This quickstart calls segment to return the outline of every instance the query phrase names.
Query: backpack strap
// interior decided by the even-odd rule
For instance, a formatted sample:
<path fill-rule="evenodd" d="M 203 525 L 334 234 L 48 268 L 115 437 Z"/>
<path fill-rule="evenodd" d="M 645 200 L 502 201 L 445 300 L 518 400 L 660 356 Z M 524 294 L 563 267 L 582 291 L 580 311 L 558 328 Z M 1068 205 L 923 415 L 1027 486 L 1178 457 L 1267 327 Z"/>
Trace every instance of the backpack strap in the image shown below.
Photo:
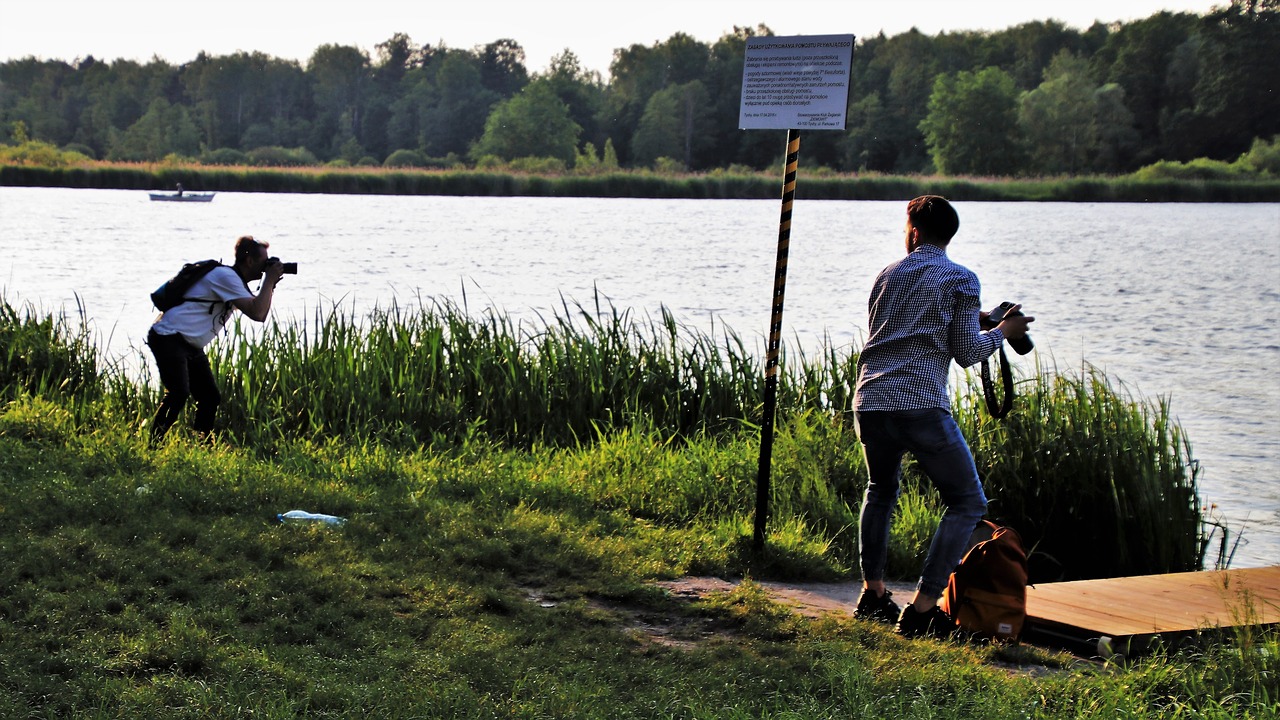
<path fill-rule="evenodd" d="M 182 299 L 182 303 L 193 302 L 209 303 L 209 307 L 208 314 L 212 315 L 214 311 L 214 305 L 222 301 L 214 299 L 183 297 Z"/>
<path fill-rule="evenodd" d="M 988 359 L 984 358 L 981 362 L 981 374 L 983 390 L 987 408 L 993 418 L 1002 419 L 1007 415 L 1012 406 L 1014 394 L 1014 387 L 1011 368 L 1004 347 L 1004 343 L 1001 343 L 998 351 L 1001 377 L 1003 385 L 1003 402 L 997 402 L 992 384 Z"/>
<path fill-rule="evenodd" d="M 219 303 L 230 304 L 229 301 L 216 299 L 185 297 L 184 295 L 181 302 L 196 302 L 209 303 L 209 307 L 208 314 L 214 314 L 215 305 Z M 206 277 L 215 270 L 221 267 L 233 268 L 233 266 L 228 266 L 220 262 L 203 275 L 200 279 Z M 248 285 L 243 278 L 239 278 L 247 291 L 249 291 Z"/>

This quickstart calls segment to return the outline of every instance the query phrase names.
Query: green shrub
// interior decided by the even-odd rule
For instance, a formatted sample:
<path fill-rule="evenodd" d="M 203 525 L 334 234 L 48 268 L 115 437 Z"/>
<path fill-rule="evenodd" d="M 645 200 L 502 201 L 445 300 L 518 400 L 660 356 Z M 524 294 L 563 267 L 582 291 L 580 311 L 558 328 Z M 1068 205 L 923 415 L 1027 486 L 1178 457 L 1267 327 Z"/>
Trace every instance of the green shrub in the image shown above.
<path fill-rule="evenodd" d="M 443 157 L 425 157 L 425 166 L 429 168 L 455 170 L 465 168 L 465 162 L 457 153 L 451 152 Z"/>
<path fill-rule="evenodd" d="M 725 169 L 725 174 L 736 176 L 751 176 L 759 174 L 760 172 L 749 166 L 735 163 Z"/>
<path fill-rule="evenodd" d="M 559 158 L 541 157 L 522 157 L 511 160 L 508 166 L 512 171 L 543 175 L 563 175 L 567 169 L 565 162 Z"/>
<path fill-rule="evenodd" d="M 420 168 L 426 166 L 426 160 L 423 154 L 415 150 L 409 149 L 400 149 L 391 153 L 383 162 L 383 166 L 388 168 L 405 167 L 415 167 Z"/>
<path fill-rule="evenodd" d="M 1184 163 L 1175 161 L 1161 161 L 1141 168 L 1130 175 L 1135 179 L 1144 181 L 1159 180 L 1229 181 L 1257 179 L 1258 172 L 1250 162 L 1245 162 L 1243 157 L 1236 162 L 1232 163 L 1204 158 L 1198 158 Z M 1259 162 L 1267 162 L 1268 155 L 1266 150 L 1261 150 L 1258 155 Z"/>
<path fill-rule="evenodd" d="M 97 159 L 95 151 L 87 145 L 80 143 L 70 143 L 62 147 L 63 152 L 82 155 L 87 159 L 92 160 Z"/>
<path fill-rule="evenodd" d="M 193 165 L 196 164 L 196 159 L 176 153 L 168 153 L 161 159 L 159 164 L 167 167 L 174 168 Z"/>
<path fill-rule="evenodd" d="M 838 172 L 828 166 L 819 166 L 811 168 L 801 165 L 797 171 L 799 175 L 818 178 L 830 178 L 838 176 Z"/>
<path fill-rule="evenodd" d="M 205 165 L 224 166 L 237 166 L 249 164 L 249 158 L 245 153 L 239 150 L 231 148 L 221 148 L 203 153 L 200 158 L 200 162 Z"/>
<path fill-rule="evenodd" d="M 315 166 L 320 164 L 315 155 L 309 150 L 302 147 L 290 149 L 276 146 L 254 148 L 247 153 L 249 164 L 257 166 L 288 167 L 294 167 Z"/>
<path fill-rule="evenodd" d="M 675 175 L 685 173 L 687 169 L 683 162 L 669 157 L 659 157 L 654 161 L 653 168 L 656 173 L 664 175 Z"/>
<path fill-rule="evenodd" d="M 1255 138 L 1249 151 L 1240 156 L 1236 161 L 1230 163 L 1204 158 L 1198 158 L 1186 162 L 1160 161 L 1137 170 L 1127 177 L 1141 181 L 1162 181 L 1167 180 L 1232 182 L 1269 180 L 1280 175 L 1280 135 L 1268 141 L 1260 138 Z"/>
<path fill-rule="evenodd" d="M 1280 136 L 1272 138 L 1270 142 L 1260 139 L 1255 139 L 1250 150 L 1237 161 L 1238 164 L 1261 177 L 1268 178 L 1280 177 Z"/>
<path fill-rule="evenodd" d="M 0 146 L 0 164 L 9 165 L 56 168 L 62 168 L 74 166 L 89 162 L 90 158 L 77 152 L 61 150 L 51 143 L 35 140 L 28 140 L 15 146 Z"/>
<path fill-rule="evenodd" d="M 576 151 L 573 163 L 573 170 L 575 174 L 584 175 L 596 175 L 617 172 L 619 168 L 616 152 L 613 147 L 611 140 L 607 140 L 603 153 L 598 153 L 594 143 L 586 142 L 580 151 Z"/>

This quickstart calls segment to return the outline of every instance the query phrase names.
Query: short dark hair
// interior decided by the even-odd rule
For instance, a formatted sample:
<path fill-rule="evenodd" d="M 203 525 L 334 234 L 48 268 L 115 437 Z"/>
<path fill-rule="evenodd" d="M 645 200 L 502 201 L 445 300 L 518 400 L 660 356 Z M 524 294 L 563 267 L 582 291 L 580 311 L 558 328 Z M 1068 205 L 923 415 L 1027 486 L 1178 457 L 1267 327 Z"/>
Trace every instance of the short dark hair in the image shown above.
<path fill-rule="evenodd" d="M 958 231 L 959 223 L 958 214 L 946 198 L 936 195 L 924 195 L 909 201 L 907 210 L 908 218 L 914 228 L 918 229 L 926 238 L 946 245 Z"/>
<path fill-rule="evenodd" d="M 269 243 L 255 240 L 251 235 L 240 236 L 235 245 L 235 262 L 238 264 L 248 259 L 250 255 L 259 247 L 265 248 L 269 248 Z"/>

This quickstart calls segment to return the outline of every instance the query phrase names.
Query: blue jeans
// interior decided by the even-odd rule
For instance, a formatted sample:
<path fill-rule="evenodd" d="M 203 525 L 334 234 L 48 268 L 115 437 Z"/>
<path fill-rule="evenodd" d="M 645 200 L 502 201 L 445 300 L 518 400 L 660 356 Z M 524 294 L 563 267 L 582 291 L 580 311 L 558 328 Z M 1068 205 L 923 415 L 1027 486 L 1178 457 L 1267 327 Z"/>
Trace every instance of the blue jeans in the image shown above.
<path fill-rule="evenodd" d="M 961 560 L 972 532 L 986 511 L 987 503 L 970 449 L 950 413 L 940 408 L 908 411 L 873 411 L 856 413 L 859 438 L 863 445 L 870 478 L 863 501 L 860 520 L 860 566 L 864 580 L 883 580 L 890 534 L 890 522 L 900 491 L 901 463 L 905 453 L 910 452 L 938 491 L 946 509 L 932 540 L 917 587 L 921 595 L 939 598 L 946 587 L 949 576 Z"/>

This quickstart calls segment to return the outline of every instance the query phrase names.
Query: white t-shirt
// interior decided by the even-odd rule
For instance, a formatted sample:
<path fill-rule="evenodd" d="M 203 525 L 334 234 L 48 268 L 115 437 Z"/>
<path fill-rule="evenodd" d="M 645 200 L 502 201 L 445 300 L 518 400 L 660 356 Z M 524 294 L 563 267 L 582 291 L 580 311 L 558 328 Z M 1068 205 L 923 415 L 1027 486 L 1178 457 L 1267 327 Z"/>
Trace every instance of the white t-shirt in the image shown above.
<path fill-rule="evenodd" d="M 152 326 L 157 333 L 164 335 L 181 334 L 188 343 L 197 348 L 203 348 L 223 329 L 235 309 L 231 301 L 253 297 L 246 284 L 230 266 L 219 266 L 196 281 L 186 293 L 185 297 L 211 301 L 190 301 L 182 303 L 163 313 Z"/>

